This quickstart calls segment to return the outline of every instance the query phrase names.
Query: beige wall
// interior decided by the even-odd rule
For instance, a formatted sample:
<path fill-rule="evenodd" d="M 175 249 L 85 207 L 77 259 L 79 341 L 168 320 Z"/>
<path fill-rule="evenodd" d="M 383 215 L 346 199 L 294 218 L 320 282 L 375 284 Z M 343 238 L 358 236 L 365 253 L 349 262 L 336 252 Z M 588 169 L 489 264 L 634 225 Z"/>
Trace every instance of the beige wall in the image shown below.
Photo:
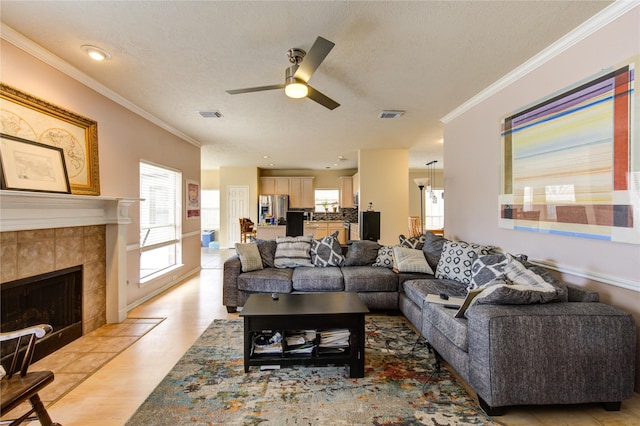
<path fill-rule="evenodd" d="M 603 302 L 611 304 L 634 315 L 638 326 L 638 360 L 635 366 L 640 366 L 640 292 L 605 283 L 606 281 L 640 283 L 640 246 L 636 245 L 504 229 L 498 227 L 498 203 L 500 142 L 500 119 L 506 114 L 627 60 L 640 53 L 640 40 L 638 30 L 640 19 L 640 8 L 636 8 L 569 49 L 445 125 L 445 140 L 444 151 L 447 164 L 445 179 L 446 204 L 445 219 L 447 237 L 498 246 L 509 252 L 528 254 L 531 259 L 549 262 L 558 266 L 564 280 L 598 291 Z M 636 391 L 640 391 L 640 368 L 636 368 Z"/>
<path fill-rule="evenodd" d="M 139 198 L 139 161 L 144 160 L 183 171 L 183 180 L 200 181 L 200 149 L 180 139 L 53 68 L 3 40 L 1 44 L 2 58 L 0 66 L 0 75 L 4 83 L 44 100 L 94 120 L 98 123 L 100 182 L 101 196 Z M 128 226 L 127 277 L 129 282 L 127 303 L 131 305 L 164 287 L 178 281 L 182 277 L 192 274 L 200 269 L 200 220 L 186 220 L 183 215 L 182 227 L 183 239 L 183 266 L 170 277 L 139 287 L 139 254 L 137 247 L 139 240 L 139 207 L 136 202 L 129 211 L 134 223 Z"/>
<path fill-rule="evenodd" d="M 202 189 L 209 190 L 220 190 L 220 170 L 201 170 L 201 181 Z"/>
<path fill-rule="evenodd" d="M 359 210 L 366 210 L 369 202 L 372 202 L 374 211 L 380 211 L 381 229 L 381 236 L 379 243 L 385 245 L 393 245 L 398 243 L 398 235 L 408 233 L 409 190 L 408 181 L 409 168 L 408 163 L 408 149 L 381 149 L 379 150 L 361 150 L 359 154 L 360 198 Z"/>
<path fill-rule="evenodd" d="M 237 185 L 242 186 L 246 186 L 250 189 L 246 207 L 249 217 L 254 223 L 258 223 L 258 168 L 254 167 L 222 167 L 220 171 L 220 231 L 219 235 L 220 247 L 226 248 L 233 247 L 238 240 L 231 240 L 229 231 L 230 227 L 235 227 L 239 229 L 238 215 L 230 218 L 228 194 L 229 187 Z"/>

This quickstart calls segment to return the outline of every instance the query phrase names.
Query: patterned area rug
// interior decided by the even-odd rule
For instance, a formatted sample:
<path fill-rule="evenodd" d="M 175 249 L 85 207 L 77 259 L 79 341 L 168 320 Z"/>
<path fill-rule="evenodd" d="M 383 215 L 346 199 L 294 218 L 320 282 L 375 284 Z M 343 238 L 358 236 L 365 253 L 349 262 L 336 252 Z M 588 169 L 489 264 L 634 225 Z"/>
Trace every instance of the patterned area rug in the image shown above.
<path fill-rule="evenodd" d="M 128 426 L 171 425 L 331 425 L 494 425 L 492 421 L 447 370 L 434 371 L 433 358 L 424 344 L 416 344 L 417 336 L 402 316 L 366 316 L 366 353 L 365 378 L 349 379 L 348 366 L 302 367 L 284 367 L 278 370 L 261 371 L 258 367 L 252 367 L 245 375 L 243 367 L 242 342 L 242 320 L 215 320 L 157 387 L 127 423 Z"/>

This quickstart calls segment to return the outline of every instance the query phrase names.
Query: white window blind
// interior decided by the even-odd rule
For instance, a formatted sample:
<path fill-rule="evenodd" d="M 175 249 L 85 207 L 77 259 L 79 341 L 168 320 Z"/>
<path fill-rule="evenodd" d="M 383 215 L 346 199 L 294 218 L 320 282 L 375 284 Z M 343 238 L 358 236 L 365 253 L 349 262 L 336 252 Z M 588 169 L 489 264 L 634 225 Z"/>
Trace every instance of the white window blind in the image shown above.
<path fill-rule="evenodd" d="M 144 199 L 140 205 L 140 246 L 143 251 L 170 244 L 175 244 L 179 238 L 179 211 L 176 207 L 178 203 L 178 191 L 181 174 L 175 171 L 146 163 L 140 163 L 140 197 Z"/>

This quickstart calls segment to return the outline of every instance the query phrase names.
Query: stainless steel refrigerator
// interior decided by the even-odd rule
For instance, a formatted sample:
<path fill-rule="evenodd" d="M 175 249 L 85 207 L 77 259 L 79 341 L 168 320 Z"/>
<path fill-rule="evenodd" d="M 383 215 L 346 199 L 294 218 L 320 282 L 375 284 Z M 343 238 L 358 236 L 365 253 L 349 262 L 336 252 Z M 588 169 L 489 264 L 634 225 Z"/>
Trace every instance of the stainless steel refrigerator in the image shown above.
<path fill-rule="evenodd" d="M 284 224 L 286 221 L 286 216 L 289 206 L 289 195 L 259 195 L 259 217 L 260 223 L 265 223 L 270 217 L 274 218 L 276 224 Z"/>

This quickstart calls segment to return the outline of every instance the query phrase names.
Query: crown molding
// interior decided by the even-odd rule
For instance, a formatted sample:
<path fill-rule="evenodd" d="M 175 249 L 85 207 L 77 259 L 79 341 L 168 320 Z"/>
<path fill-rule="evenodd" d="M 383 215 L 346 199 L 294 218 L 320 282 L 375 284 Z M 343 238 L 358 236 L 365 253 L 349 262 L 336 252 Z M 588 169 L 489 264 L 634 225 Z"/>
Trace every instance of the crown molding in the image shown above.
<path fill-rule="evenodd" d="M 189 136 L 143 109 L 95 80 L 73 66 L 5 24 L 0 22 L 0 37 L 10 43 L 34 57 L 49 65 L 109 99 L 183 140 L 197 147 L 201 147 L 202 143 Z"/>
<path fill-rule="evenodd" d="M 486 88 L 440 119 L 442 123 L 447 124 L 464 113 L 528 74 L 610 23 L 631 10 L 640 5 L 640 0 L 618 0 L 592 17 L 548 47 L 491 85 Z"/>

